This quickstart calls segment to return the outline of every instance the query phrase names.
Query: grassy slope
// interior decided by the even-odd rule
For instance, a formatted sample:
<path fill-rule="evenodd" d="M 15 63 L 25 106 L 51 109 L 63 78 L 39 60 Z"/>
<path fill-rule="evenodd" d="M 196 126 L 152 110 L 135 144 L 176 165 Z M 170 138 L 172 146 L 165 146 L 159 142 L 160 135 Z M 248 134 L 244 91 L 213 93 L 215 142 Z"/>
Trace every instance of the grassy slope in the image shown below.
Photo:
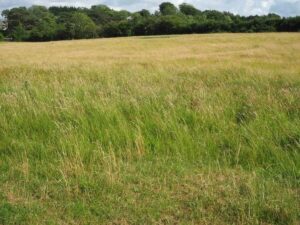
<path fill-rule="evenodd" d="M 299 220 L 300 136 L 300 34 L 220 34 L 159 37 L 144 37 L 46 43 L 0 43 L 0 224 L 219 224 L 298 224 Z"/>

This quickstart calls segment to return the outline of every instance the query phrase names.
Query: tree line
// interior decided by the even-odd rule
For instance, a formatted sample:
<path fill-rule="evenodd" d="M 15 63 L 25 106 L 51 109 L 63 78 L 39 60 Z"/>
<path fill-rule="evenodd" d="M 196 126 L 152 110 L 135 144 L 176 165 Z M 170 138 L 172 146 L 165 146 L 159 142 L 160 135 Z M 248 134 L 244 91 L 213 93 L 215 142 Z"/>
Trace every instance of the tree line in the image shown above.
<path fill-rule="evenodd" d="M 204 33 L 229 32 L 300 32 L 300 16 L 285 18 L 275 14 L 271 14 L 260 16 L 242 16 L 233 14 L 229 12 L 221 12 L 214 10 L 209 10 L 201 11 L 190 4 L 184 3 L 177 7 L 173 4 L 169 2 L 165 2 L 159 5 L 159 10 L 153 13 L 145 9 L 134 13 L 124 10 L 118 11 L 110 8 L 105 5 L 96 5 L 89 8 L 63 7 L 53 7 L 47 8 L 43 6 L 21 7 L 4 10 L 1 15 L 7 20 L 8 28 L 4 31 L 0 31 L 0 39 L 4 37 L 10 38 L 15 41 L 40 41 L 61 40 L 82 39 L 102 37 L 118 37 L 125 36 L 177 34 Z"/>

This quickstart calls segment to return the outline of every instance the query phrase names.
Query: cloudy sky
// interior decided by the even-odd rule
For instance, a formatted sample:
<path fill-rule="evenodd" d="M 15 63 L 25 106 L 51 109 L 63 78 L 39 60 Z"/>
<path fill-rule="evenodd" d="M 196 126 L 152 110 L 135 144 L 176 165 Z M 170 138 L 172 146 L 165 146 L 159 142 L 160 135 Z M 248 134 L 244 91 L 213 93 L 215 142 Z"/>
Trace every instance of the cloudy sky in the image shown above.
<path fill-rule="evenodd" d="M 283 16 L 293 16 L 300 15 L 300 0 L 181 0 L 166 0 L 172 2 L 177 5 L 183 2 L 190 3 L 194 5 L 198 8 L 202 10 L 207 9 L 214 9 L 222 11 L 229 11 L 234 13 L 238 13 L 242 15 L 266 14 L 271 12 L 279 14 Z M 1 0 L 0 1 L 0 12 L 4 9 L 20 6 L 43 5 L 47 6 L 58 5 L 81 6 L 88 7 L 92 5 L 101 4 L 105 4 L 113 8 L 118 9 L 125 9 L 131 11 L 136 11 L 144 8 L 148 9 L 152 11 L 156 10 L 159 4 L 165 0 Z"/>

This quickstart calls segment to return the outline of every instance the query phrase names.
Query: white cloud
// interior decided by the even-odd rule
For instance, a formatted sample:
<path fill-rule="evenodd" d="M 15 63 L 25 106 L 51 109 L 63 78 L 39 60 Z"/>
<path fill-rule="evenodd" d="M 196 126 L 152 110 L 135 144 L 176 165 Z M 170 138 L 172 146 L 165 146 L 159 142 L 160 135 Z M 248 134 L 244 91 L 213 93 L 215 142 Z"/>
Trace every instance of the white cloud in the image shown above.
<path fill-rule="evenodd" d="M 300 15 L 300 0 L 208 0 L 165 0 L 172 2 L 177 5 L 183 2 L 186 2 L 194 5 L 198 8 L 202 10 L 209 9 L 214 9 L 222 11 L 228 11 L 242 15 L 265 14 L 272 12 L 277 13 L 283 16 L 291 16 Z M 0 11 L 4 9 L 20 6 L 43 5 L 47 6 L 60 5 L 65 5 L 81 7 L 88 7 L 92 5 L 101 4 L 105 4 L 113 8 L 118 9 L 124 9 L 132 11 L 136 11 L 144 8 L 149 9 L 152 11 L 158 9 L 158 5 L 164 0 L 0 0 Z"/>

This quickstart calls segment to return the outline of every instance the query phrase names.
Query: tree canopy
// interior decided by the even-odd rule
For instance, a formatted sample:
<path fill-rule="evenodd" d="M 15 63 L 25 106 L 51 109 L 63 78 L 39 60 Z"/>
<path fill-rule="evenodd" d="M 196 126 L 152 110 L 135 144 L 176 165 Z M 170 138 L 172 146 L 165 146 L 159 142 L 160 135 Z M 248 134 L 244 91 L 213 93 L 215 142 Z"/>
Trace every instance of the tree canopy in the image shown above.
<path fill-rule="evenodd" d="M 233 14 L 228 12 L 221 12 L 214 10 L 206 10 L 202 11 L 190 4 L 184 3 L 179 5 L 178 8 L 173 4 L 169 2 L 164 2 L 159 5 L 158 11 L 152 13 L 146 9 L 141 10 L 137 12 L 129 12 L 125 10 L 120 11 L 112 9 L 105 5 L 95 5 L 89 8 L 65 7 L 53 7 L 47 8 L 42 6 L 22 7 L 13 8 L 2 12 L 2 16 L 8 21 L 8 28 L 4 31 L 0 31 L 2 35 L 15 41 L 38 41 L 61 40 L 89 38 L 104 37 L 112 37 L 138 35 L 188 34 L 193 33 L 232 32 L 296 32 L 300 31 L 300 16 L 285 18 L 275 14 L 271 14 L 260 16 L 255 15 L 247 17 Z"/>
<path fill-rule="evenodd" d="M 175 5 L 169 2 L 164 2 L 160 4 L 159 9 L 161 14 L 165 16 L 170 15 L 174 15 L 178 13 L 178 10 Z"/>

